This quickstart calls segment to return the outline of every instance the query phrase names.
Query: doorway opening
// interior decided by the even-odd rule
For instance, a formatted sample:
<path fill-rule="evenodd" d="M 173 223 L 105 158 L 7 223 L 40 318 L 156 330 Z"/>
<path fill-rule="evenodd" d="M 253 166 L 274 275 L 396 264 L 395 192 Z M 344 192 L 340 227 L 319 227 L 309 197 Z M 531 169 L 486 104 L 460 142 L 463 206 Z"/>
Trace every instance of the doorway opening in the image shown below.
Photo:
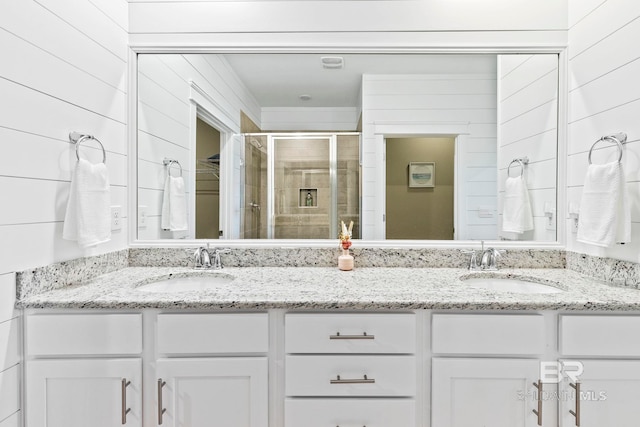
<path fill-rule="evenodd" d="M 198 116 L 196 123 L 196 154 L 197 164 L 195 182 L 195 239 L 218 239 L 220 234 L 220 146 L 221 133 Z"/>
<path fill-rule="evenodd" d="M 455 157 L 456 137 L 402 137 L 402 138 L 386 138 L 386 198 L 385 203 L 386 223 L 386 239 L 415 240 L 452 240 L 456 237 L 454 227 L 455 221 L 454 213 L 455 195 Z M 427 168 L 429 177 L 422 184 L 411 177 L 410 163 L 416 163 Z M 420 172 L 422 178 L 427 177 L 425 173 Z"/>

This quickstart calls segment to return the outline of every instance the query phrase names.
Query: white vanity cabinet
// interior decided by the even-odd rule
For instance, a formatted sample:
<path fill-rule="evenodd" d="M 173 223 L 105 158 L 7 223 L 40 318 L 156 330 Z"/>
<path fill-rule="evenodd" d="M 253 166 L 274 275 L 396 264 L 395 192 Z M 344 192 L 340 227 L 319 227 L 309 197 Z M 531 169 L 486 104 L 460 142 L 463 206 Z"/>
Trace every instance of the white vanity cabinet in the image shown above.
<path fill-rule="evenodd" d="M 640 316 L 628 315 L 562 315 L 559 322 L 560 328 L 560 353 L 562 354 L 560 374 L 561 378 L 559 394 L 560 398 L 560 427 L 580 426 L 585 427 L 617 426 L 624 427 L 637 425 L 640 418 L 640 340 Z"/>
<path fill-rule="evenodd" d="M 151 370 L 153 383 L 147 381 L 147 390 L 153 390 L 153 413 L 147 412 L 147 418 L 153 419 L 156 424 L 146 420 L 145 426 L 159 425 L 177 427 L 214 425 L 240 427 L 268 427 L 268 367 L 267 354 L 269 350 L 269 322 L 267 313 L 188 313 L 161 313 L 154 317 L 156 321 L 149 324 L 155 324 L 156 359 Z"/>
<path fill-rule="evenodd" d="M 142 426 L 142 318 L 140 314 L 48 313 L 30 313 L 26 316 L 25 329 L 26 382 L 25 425 L 31 427 L 87 427 Z"/>
<path fill-rule="evenodd" d="M 554 420 L 553 414 L 545 411 L 556 412 L 556 408 L 544 402 L 539 406 L 537 387 L 539 379 L 541 357 L 546 352 L 545 325 L 544 316 L 537 314 L 433 314 L 432 319 L 432 330 L 431 427 L 464 427 L 485 425 L 495 427 L 531 427 L 539 425 L 553 425 L 542 421 Z"/>
<path fill-rule="evenodd" d="M 287 313 L 285 319 L 285 408 L 284 427 L 364 426 L 371 427 L 416 427 L 416 411 L 415 398 L 417 386 L 416 333 L 416 321 L 414 313 Z"/>

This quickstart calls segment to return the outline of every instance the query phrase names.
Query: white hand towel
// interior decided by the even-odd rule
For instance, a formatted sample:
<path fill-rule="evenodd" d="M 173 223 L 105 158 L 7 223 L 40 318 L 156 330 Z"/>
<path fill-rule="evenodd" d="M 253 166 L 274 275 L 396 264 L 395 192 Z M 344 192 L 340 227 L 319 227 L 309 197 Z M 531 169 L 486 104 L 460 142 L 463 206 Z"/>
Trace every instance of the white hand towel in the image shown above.
<path fill-rule="evenodd" d="M 517 177 L 508 177 L 505 183 L 505 191 L 503 208 L 502 229 L 505 232 L 523 233 L 534 228 L 533 219 L 528 189 L 524 178 L 521 176 Z"/>
<path fill-rule="evenodd" d="M 63 239 L 77 241 L 81 247 L 88 247 L 109 241 L 111 237 L 110 198 L 110 187 L 107 169 L 105 163 L 92 164 L 86 160 L 79 158 L 72 179 L 63 228 Z"/>
<path fill-rule="evenodd" d="M 598 246 L 609 247 L 616 243 L 626 243 L 631 241 L 631 222 L 630 207 L 626 191 L 625 177 L 622 165 L 619 161 L 600 165 L 590 164 L 587 170 L 581 202 L 578 223 L 577 241 Z"/>
<path fill-rule="evenodd" d="M 184 231 L 188 230 L 186 205 L 185 184 L 182 177 L 174 177 L 168 175 L 165 181 L 162 210 L 161 224 L 162 230 L 177 231 Z"/>

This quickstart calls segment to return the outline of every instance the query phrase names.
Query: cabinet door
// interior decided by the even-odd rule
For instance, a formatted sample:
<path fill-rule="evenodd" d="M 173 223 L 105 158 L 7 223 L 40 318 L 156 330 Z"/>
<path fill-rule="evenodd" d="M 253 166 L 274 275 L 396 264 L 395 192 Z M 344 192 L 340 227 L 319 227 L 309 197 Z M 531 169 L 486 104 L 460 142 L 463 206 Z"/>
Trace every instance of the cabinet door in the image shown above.
<path fill-rule="evenodd" d="M 268 366 L 267 359 L 263 357 L 249 358 L 230 358 L 161 359 L 157 363 L 156 377 L 157 396 L 156 407 L 159 424 L 169 427 L 225 426 L 234 427 L 268 427 Z"/>
<path fill-rule="evenodd" d="M 532 391 L 534 382 L 538 380 L 539 370 L 539 361 L 528 359 L 478 359 L 458 358 L 454 359 L 434 358 L 432 362 L 432 427 L 476 427 L 480 426 L 503 427 L 532 427 L 538 425 L 538 417 L 533 411 L 537 406 L 537 400 Z"/>
<path fill-rule="evenodd" d="M 26 424 L 30 427 L 114 427 L 124 425 L 134 427 L 142 426 L 141 419 L 142 408 L 141 399 L 141 363 L 139 359 L 65 360 L 41 360 L 29 361 L 26 366 Z"/>
<path fill-rule="evenodd" d="M 562 427 L 572 427 L 577 425 L 576 418 L 570 411 L 579 413 L 581 427 L 598 427 L 609 426 L 624 427 L 637 426 L 640 419 L 640 361 L 608 360 L 580 360 L 582 371 L 578 378 L 580 394 L 576 397 L 576 390 L 569 384 L 576 384 L 570 379 L 565 378 L 560 385 L 560 422 Z"/>

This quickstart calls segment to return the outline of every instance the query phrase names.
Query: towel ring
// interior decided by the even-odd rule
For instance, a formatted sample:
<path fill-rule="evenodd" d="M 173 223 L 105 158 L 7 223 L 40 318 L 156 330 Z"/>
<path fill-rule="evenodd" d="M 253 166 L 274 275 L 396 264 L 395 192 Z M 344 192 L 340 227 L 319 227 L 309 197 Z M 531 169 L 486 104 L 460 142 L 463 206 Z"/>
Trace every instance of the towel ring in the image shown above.
<path fill-rule="evenodd" d="M 593 164 L 592 163 L 592 153 L 596 145 L 600 142 L 612 142 L 616 144 L 619 152 L 618 164 L 622 162 L 623 152 L 623 145 L 626 141 L 627 137 L 624 133 L 617 134 L 608 136 L 604 136 L 594 142 L 589 151 L 588 160 L 589 165 Z"/>
<path fill-rule="evenodd" d="M 76 148 L 76 154 L 77 160 L 80 160 L 79 149 L 80 145 L 85 141 L 90 140 L 94 140 L 99 144 L 102 151 L 103 157 L 102 163 L 106 163 L 106 151 L 104 145 L 95 137 L 91 135 L 76 133 L 78 132 L 71 132 L 69 136 L 70 141 L 75 144 Z"/>
<path fill-rule="evenodd" d="M 525 165 L 529 163 L 529 161 L 528 157 L 523 157 L 525 158 L 517 158 L 512 160 L 509 165 L 507 171 L 507 177 L 511 177 L 510 173 L 510 169 L 513 164 L 516 163 L 521 167 L 521 172 L 519 176 L 521 177 L 524 175 L 524 171 Z"/>
<path fill-rule="evenodd" d="M 163 164 L 168 167 L 167 172 L 170 177 L 171 175 L 171 168 L 173 165 L 177 165 L 179 167 L 180 175 L 178 176 L 182 177 L 183 173 L 183 170 L 181 164 L 176 160 L 166 158 L 163 160 Z"/>

